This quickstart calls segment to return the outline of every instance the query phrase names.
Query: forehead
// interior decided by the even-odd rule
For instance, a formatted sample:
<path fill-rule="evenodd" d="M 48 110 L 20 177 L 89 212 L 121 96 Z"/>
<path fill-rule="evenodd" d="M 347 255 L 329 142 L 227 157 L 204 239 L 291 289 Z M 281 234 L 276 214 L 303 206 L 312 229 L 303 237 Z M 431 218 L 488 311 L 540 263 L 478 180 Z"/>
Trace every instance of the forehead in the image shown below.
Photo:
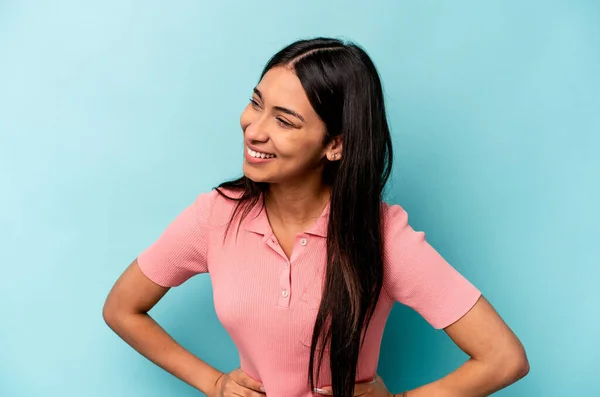
<path fill-rule="evenodd" d="M 306 113 L 313 110 L 299 79 L 293 71 L 285 67 L 279 66 L 271 69 L 264 75 L 257 87 L 262 94 L 265 102 L 270 106 L 282 106 L 297 111 Z"/>

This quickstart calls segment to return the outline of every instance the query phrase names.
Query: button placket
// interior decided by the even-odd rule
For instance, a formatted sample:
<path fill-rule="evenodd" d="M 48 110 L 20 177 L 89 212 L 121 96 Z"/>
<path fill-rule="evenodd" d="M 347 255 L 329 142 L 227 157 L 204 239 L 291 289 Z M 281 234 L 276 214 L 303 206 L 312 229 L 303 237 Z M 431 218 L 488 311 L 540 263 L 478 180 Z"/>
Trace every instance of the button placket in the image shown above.
<path fill-rule="evenodd" d="M 271 236 L 267 238 L 265 235 L 265 240 L 264 240 L 269 247 L 285 260 L 287 261 L 288 259 L 280 245 L 277 240 L 276 236 L 272 233 Z"/>
<path fill-rule="evenodd" d="M 290 262 L 286 259 L 284 268 L 282 266 L 279 282 L 279 291 L 278 306 L 286 308 L 290 306 L 291 285 Z"/>

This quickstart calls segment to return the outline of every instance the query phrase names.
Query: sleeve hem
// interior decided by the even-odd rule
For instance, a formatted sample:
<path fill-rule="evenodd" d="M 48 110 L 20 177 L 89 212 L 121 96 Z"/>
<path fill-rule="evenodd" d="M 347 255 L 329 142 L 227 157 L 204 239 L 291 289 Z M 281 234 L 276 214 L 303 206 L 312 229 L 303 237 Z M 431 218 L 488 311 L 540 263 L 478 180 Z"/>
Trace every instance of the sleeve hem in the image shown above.
<path fill-rule="evenodd" d="M 434 324 L 433 325 L 435 329 L 443 329 L 453 324 L 459 320 L 467 314 L 475 305 L 479 300 L 482 294 L 478 289 L 465 301 L 465 303 L 459 307 L 450 315 L 442 321 L 439 321 Z"/>
<path fill-rule="evenodd" d="M 141 272 L 152 282 L 157 285 L 161 287 L 167 288 L 171 288 L 176 286 L 178 286 L 171 283 L 165 282 L 165 280 L 161 279 L 149 269 L 144 266 L 144 260 L 140 261 L 140 256 L 136 257 L 136 262 Z"/>

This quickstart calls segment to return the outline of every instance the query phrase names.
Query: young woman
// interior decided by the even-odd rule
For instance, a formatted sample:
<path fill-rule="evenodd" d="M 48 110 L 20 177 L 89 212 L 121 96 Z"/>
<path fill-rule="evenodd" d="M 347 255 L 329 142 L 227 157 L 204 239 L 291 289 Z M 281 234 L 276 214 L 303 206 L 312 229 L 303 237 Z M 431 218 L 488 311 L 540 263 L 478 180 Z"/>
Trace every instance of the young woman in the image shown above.
<path fill-rule="evenodd" d="M 333 39 L 300 40 L 281 50 L 268 62 L 241 117 L 244 145 L 243 177 L 199 195 L 123 273 L 106 299 L 103 314 L 108 325 L 131 346 L 159 366 L 211 397 L 247 396 L 306 397 L 319 393 L 340 396 L 388 397 L 392 395 L 376 372 L 384 325 L 395 301 L 413 308 L 437 329 L 443 329 L 470 358 L 460 368 L 443 378 L 397 396 L 485 396 L 518 380 L 528 372 L 528 362 L 522 345 L 476 287 L 454 269 L 426 242 L 424 233 L 413 230 L 403 207 L 382 202 L 382 191 L 390 173 L 392 150 L 379 75 L 367 54 L 360 47 Z M 225 375 L 178 345 L 147 313 L 168 291 L 196 274 L 210 272 L 217 315 L 239 349 L 241 368 Z"/>

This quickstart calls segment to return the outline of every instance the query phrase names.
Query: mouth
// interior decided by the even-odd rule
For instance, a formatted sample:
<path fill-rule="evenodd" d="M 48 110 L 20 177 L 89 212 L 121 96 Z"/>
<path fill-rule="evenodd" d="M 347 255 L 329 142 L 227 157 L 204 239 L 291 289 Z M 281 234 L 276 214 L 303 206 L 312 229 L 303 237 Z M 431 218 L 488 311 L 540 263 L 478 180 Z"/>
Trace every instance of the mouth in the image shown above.
<path fill-rule="evenodd" d="M 251 149 L 248 147 L 246 147 L 246 151 L 247 155 L 255 159 L 271 159 L 276 157 L 276 155 L 274 154 L 267 153 L 255 151 Z"/>

